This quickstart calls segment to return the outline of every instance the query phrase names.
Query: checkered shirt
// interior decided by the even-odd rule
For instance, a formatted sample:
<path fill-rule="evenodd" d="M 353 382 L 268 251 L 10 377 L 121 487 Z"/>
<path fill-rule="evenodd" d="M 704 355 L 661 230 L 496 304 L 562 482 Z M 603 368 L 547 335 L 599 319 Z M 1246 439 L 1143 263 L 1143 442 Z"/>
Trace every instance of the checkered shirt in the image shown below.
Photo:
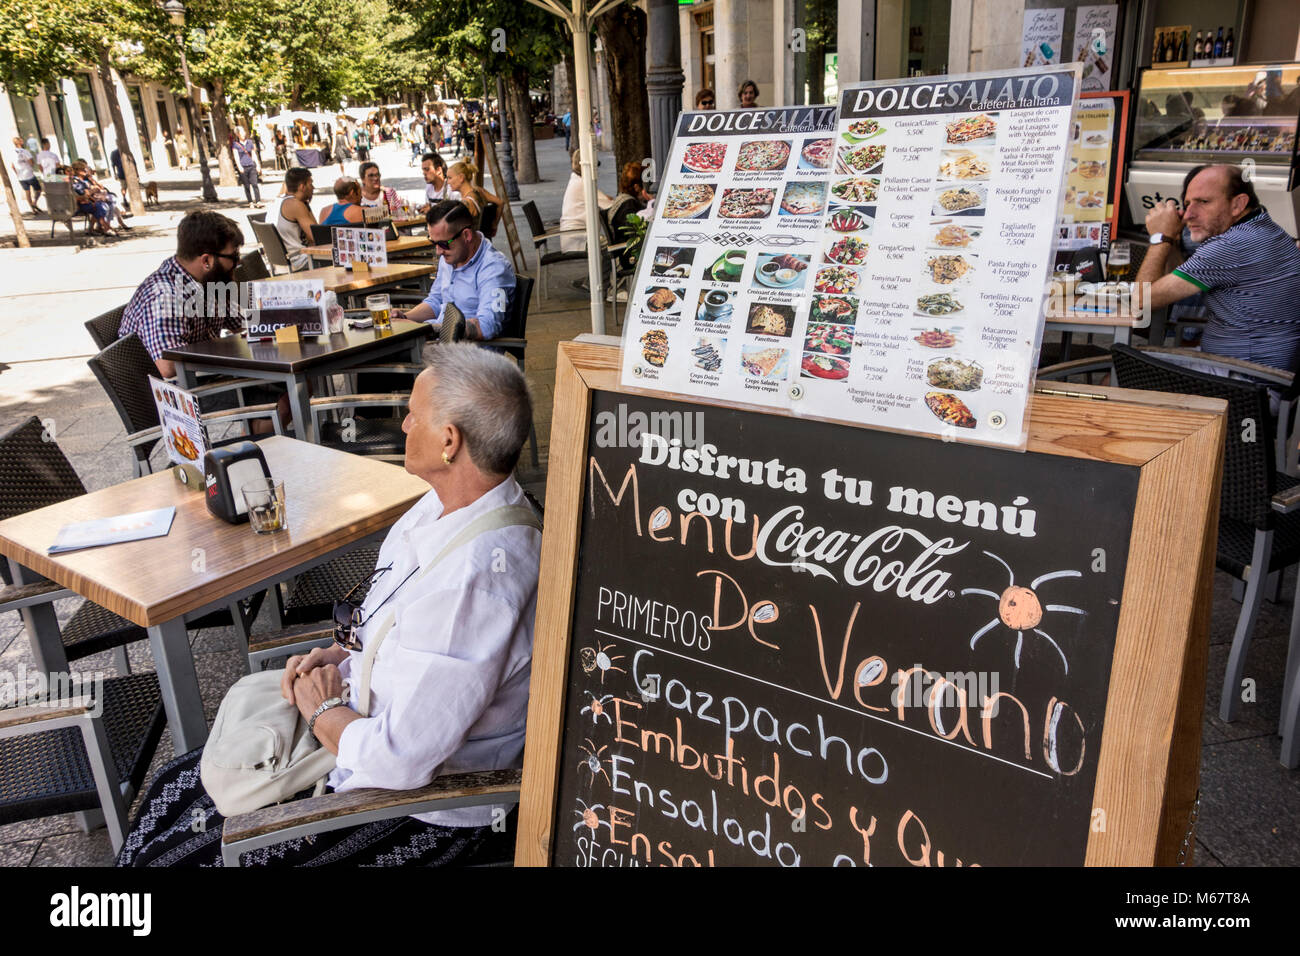
<path fill-rule="evenodd" d="M 175 257 L 170 257 L 138 287 L 123 313 L 119 336 L 136 334 L 156 362 L 166 350 L 218 338 L 223 328 L 238 331 L 243 329 L 243 321 L 231 283 L 229 291 L 220 283 L 208 283 L 206 289 L 186 272 Z"/>

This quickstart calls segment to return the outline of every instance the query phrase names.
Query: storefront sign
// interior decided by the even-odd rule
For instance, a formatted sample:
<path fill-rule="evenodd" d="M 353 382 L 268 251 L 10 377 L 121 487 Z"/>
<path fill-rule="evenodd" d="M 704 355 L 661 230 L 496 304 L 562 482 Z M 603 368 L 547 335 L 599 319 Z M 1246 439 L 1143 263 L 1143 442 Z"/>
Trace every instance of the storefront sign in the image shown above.
<path fill-rule="evenodd" d="M 1022 30 L 1022 48 L 1020 65 L 1025 68 L 1060 65 L 1064 25 L 1065 8 L 1025 9 Z"/>

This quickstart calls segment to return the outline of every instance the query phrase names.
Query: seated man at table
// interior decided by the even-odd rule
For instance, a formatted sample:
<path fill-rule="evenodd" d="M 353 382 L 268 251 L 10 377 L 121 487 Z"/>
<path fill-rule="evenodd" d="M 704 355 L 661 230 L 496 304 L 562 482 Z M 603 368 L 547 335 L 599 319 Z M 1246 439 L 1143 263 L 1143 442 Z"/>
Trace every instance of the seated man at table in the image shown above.
<path fill-rule="evenodd" d="M 311 228 L 317 221 L 309 206 L 314 193 L 314 186 L 310 170 L 300 167 L 296 167 L 286 171 L 284 183 L 285 193 L 272 202 L 268 207 L 265 221 L 275 227 L 283 243 L 292 271 L 298 271 L 311 268 L 311 261 L 304 249 L 311 241 Z"/>
<path fill-rule="evenodd" d="M 176 254 L 168 259 L 139 286 L 124 310 L 118 336 L 137 335 L 163 378 L 173 378 L 177 373 L 173 362 L 162 357 L 165 351 L 219 338 L 223 329 L 240 332 L 244 326 L 233 274 L 240 260 L 241 231 L 234 221 L 216 212 L 198 211 L 187 214 L 178 225 Z M 288 399 L 282 390 L 260 387 L 246 390 L 245 397 L 256 403 L 276 401 L 282 422 L 291 420 Z M 204 409 L 208 411 L 227 406 L 236 397 L 234 392 L 218 394 L 205 402 Z M 272 426 L 267 420 L 255 420 L 250 425 L 256 433 L 270 432 Z"/>
<path fill-rule="evenodd" d="M 239 262 L 242 235 L 236 222 L 218 213 L 201 211 L 188 213 L 178 226 L 176 254 L 168 259 L 138 287 L 123 312 L 118 337 L 137 335 L 154 361 L 162 378 L 175 376 L 174 363 L 161 357 L 164 351 L 218 338 L 223 328 L 238 332 L 244 327 L 232 283 L 234 270 Z"/>
<path fill-rule="evenodd" d="M 527 496 L 512 475 L 532 420 L 532 406 L 524 376 L 511 360 L 487 350 L 460 343 L 428 350 L 427 368 L 416 378 L 403 428 L 407 436 L 404 468 L 430 487 L 391 528 L 380 549 L 375 571 L 356 583 L 373 582 L 365 599 L 351 609 L 352 626 L 336 628 L 336 642 L 289 658 L 279 685 L 321 746 L 337 756 L 327 782 L 337 793 L 372 788 L 407 790 L 427 785 L 437 776 L 468 771 L 517 768 L 522 762 L 530 680 L 541 536 L 535 524 L 518 524 Z M 438 811 L 362 824 L 245 853 L 244 866 L 369 865 L 445 865 L 508 859 L 516 837 L 505 807 L 482 806 Z M 224 821 L 199 774 L 202 751 L 196 750 L 165 765 L 151 784 L 118 859 L 118 866 L 213 866 L 219 864 Z M 383 640 L 367 683 L 362 651 Z M 445 562 L 437 558 L 454 545 Z"/>
<path fill-rule="evenodd" d="M 1134 307 L 1159 308 L 1202 293 L 1210 315 L 1201 344 L 1204 351 L 1292 371 L 1300 370 L 1300 253 L 1291 237 L 1272 221 L 1237 166 L 1211 164 L 1192 171 L 1188 178 L 1183 212 L 1172 199 L 1159 205 L 1145 216 L 1151 246 L 1138 271 Z M 1198 246 L 1189 258 L 1165 275 L 1173 248 L 1185 225 Z"/>
<path fill-rule="evenodd" d="M 360 203 L 361 197 L 361 187 L 359 181 L 352 177 L 343 176 L 335 181 L 334 190 L 337 202 L 326 206 L 321 211 L 320 225 L 337 226 L 363 225 L 364 219 Z"/>
<path fill-rule="evenodd" d="M 500 335 L 514 295 L 515 277 L 510 261 L 474 228 L 474 217 L 462 202 L 445 199 L 431 207 L 426 215 L 428 232 L 446 267 L 439 269 L 432 290 L 422 303 L 396 317 L 440 325 L 445 304 L 453 302 L 466 318 L 467 338 L 479 340 L 491 339 Z"/>

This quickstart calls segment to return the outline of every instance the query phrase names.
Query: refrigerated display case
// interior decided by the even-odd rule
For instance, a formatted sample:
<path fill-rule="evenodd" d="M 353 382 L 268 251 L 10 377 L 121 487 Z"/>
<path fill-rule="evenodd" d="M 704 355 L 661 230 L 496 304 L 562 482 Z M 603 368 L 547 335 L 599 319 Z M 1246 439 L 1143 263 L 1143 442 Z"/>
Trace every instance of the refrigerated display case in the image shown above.
<path fill-rule="evenodd" d="M 1147 212 L 1160 200 L 1181 198 L 1183 178 L 1195 166 L 1207 163 L 1242 164 L 1249 169 L 1257 194 L 1273 219 L 1295 237 L 1300 200 L 1297 190 L 1297 118 L 1300 113 L 1300 63 L 1267 66 L 1257 65 L 1142 71 L 1136 98 L 1132 135 L 1133 155 L 1125 192 L 1134 223 L 1142 223 Z"/>

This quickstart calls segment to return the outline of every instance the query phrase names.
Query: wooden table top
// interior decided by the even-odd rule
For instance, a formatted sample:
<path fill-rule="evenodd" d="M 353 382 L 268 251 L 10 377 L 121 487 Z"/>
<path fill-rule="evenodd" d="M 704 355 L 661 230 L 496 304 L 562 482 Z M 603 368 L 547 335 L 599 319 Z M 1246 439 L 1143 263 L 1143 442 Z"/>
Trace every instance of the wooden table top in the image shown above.
<path fill-rule="evenodd" d="M 231 525 L 208 513 L 204 494 L 177 483 L 170 470 L 139 478 L 0 522 L 0 552 L 141 626 L 154 626 L 195 610 L 388 527 L 429 490 L 429 484 L 392 464 L 274 435 L 259 443 L 274 477 L 285 481 L 288 530 L 274 534 L 255 535 L 247 524 Z M 45 551 L 65 524 L 175 505 L 177 514 L 168 536 L 49 556 Z"/>
<path fill-rule="evenodd" d="M 421 225 L 425 225 L 427 221 L 423 215 L 415 217 L 402 219 L 394 219 L 390 220 L 396 229 L 409 228 Z"/>
<path fill-rule="evenodd" d="M 1113 312 L 1079 311 L 1072 308 L 1061 310 L 1053 310 L 1049 308 L 1045 321 L 1084 325 L 1094 325 L 1100 327 L 1139 327 L 1143 325 L 1144 316 L 1141 310 L 1133 312 L 1130 307 L 1122 307 Z"/>
<path fill-rule="evenodd" d="M 389 255 L 397 254 L 432 247 L 432 242 L 427 235 L 422 236 L 416 235 L 400 237 L 386 242 L 386 248 Z M 332 258 L 332 244 L 305 247 L 303 251 L 313 258 Z"/>
<path fill-rule="evenodd" d="M 193 366 L 216 365 L 253 371 L 268 371 L 288 374 L 308 371 L 315 366 L 344 360 L 353 361 L 363 359 L 366 353 L 399 343 L 427 337 L 432 330 L 429 324 L 395 319 L 391 330 L 353 329 L 345 325 L 344 331 L 300 340 L 296 343 L 277 343 L 273 341 L 249 341 L 242 335 L 233 335 L 164 351 L 163 358 Z"/>
<path fill-rule="evenodd" d="M 329 266 L 274 276 L 259 281 L 294 281 L 308 279 L 322 279 L 326 290 L 341 293 L 355 292 L 381 285 L 420 277 L 436 273 L 436 265 L 398 262 L 383 266 L 372 266 L 368 272 L 356 273 L 343 267 Z"/>

